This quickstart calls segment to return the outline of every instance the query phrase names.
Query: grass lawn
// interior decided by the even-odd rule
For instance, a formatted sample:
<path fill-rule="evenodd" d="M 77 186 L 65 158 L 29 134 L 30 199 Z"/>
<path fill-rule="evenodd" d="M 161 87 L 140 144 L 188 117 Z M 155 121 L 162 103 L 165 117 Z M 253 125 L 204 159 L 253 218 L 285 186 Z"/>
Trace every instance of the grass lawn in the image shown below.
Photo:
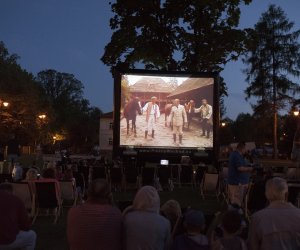
<path fill-rule="evenodd" d="M 67 213 L 69 208 L 64 208 L 62 214 L 58 220 L 56 225 L 53 224 L 53 217 L 38 217 L 34 225 L 33 224 L 33 229 L 37 234 L 37 243 L 36 250 L 63 250 L 68 249 L 66 234 L 66 223 Z M 161 204 L 170 199 L 174 199 L 178 201 L 183 209 L 190 207 L 197 209 L 200 209 L 209 217 L 222 208 L 222 202 L 217 200 L 215 196 L 210 195 L 205 197 L 205 200 L 203 200 L 198 189 L 194 189 L 190 187 L 183 187 L 181 188 L 175 188 L 172 192 L 166 191 L 160 192 Z M 118 204 L 121 210 L 126 206 L 130 204 L 133 199 L 135 192 L 114 192 L 114 200 L 116 204 Z"/>

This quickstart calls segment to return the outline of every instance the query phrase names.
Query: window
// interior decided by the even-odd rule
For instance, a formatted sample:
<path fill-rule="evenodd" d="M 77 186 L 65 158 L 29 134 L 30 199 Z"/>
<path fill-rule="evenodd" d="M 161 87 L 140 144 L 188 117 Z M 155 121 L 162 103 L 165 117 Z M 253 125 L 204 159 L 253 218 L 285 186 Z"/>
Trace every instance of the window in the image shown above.
<path fill-rule="evenodd" d="M 113 122 L 110 122 L 109 125 L 109 129 L 112 130 L 113 128 Z"/>
<path fill-rule="evenodd" d="M 111 138 L 109 138 L 108 143 L 109 145 L 113 145 L 113 139 Z"/>

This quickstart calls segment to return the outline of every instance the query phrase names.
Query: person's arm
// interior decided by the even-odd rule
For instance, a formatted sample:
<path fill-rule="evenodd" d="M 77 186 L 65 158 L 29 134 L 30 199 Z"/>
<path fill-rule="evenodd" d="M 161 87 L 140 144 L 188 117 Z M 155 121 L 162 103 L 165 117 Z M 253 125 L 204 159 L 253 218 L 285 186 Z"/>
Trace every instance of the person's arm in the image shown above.
<path fill-rule="evenodd" d="M 237 168 L 239 170 L 237 171 L 244 172 L 252 172 L 253 168 L 251 167 L 243 166 L 241 166 Z"/>
<path fill-rule="evenodd" d="M 160 110 L 158 105 L 156 103 L 157 109 L 157 117 L 155 118 L 159 118 L 160 116 Z"/>
<path fill-rule="evenodd" d="M 144 112 L 147 110 L 148 106 L 148 102 L 147 102 L 142 109 L 143 113 Z"/>
<path fill-rule="evenodd" d="M 184 106 L 183 108 L 183 117 L 184 123 L 187 123 L 187 116 Z"/>
<path fill-rule="evenodd" d="M 168 225 L 166 235 L 165 244 L 164 248 L 165 250 L 169 250 L 170 249 L 172 244 L 171 231 L 171 226 L 169 222 L 168 221 Z"/>
<path fill-rule="evenodd" d="M 200 113 L 201 107 L 197 108 L 194 108 L 194 113 Z"/>
<path fill-rule="evenodd" d="M 204 118 L 209 119 L 210 119 L 212 115 L 213 109 L 212 111 L 212 106 L 210 105 L 208 105 L 208 113 L 206 117 Z"/>

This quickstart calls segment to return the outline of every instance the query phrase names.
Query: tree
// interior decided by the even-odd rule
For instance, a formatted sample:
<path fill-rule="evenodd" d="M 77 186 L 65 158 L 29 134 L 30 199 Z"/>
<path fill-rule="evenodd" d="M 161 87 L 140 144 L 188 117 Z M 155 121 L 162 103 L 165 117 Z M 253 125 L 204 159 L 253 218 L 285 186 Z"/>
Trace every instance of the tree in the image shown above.
<path fill-rule="evenodd" d="M 245 31 L 237 29 L 240 13 L 239 5 L 242 1 L 247 4 L 252 0 L 222 0 L 216 1 L 174 0 L 158 1 L 160 0 L 146 1 L 137 1 L 119 0 L 111 4 L 112 12 L 116 14 L 110 21 L 110 27 L 114 32 L 109 43 L 105 46 L 105 51 L 101 59 L 105 65 L 112 67 L 118 66 L 126 69 L 133 68 L 137 65 L 150 69 L 173 70 L 211 72 L 209 71 L 220 72 L 222 68 L 229 60 L 236 60 L 244 48 Z M 221 98 L 227 95 L 225 83 L 221 81 L 222 86 L 220 93 Z"/>
<path fill-rule="evenodd" d="M 15 54 L 10 54 L 3 42 L 0 42 L 0 99 L 9 103 L 9 107 L 0 106 L 0 138 L 3 143 L 8 140 L 10 134 L 15 134 L 23 145 L 29 145 L 33 143 L 39 130 L 37 119 L 38 115 L 48 109 L 48 105 L 43 98 L 44 94 L 42 89 L 34 79 L 33 75 L 21 68 L 17 61 L 19 57 Z"/>
<path fill-rule="evenodd" d="M 83 98 L 83 92 L 84 86 L 73 74 L 58 72 L 52 69 L 40 71 L 37 75 L 36 80 L 40 83 L 53 110 L 53 111 L 50 115 L 51 119 L 49 119 L 50 125 L 52 132 L 64 133 L 70 146 L 72 146 L 77 150 L 93 146 L 95 142 L 99 140 L 99 125 L 101 110 L 94 107 L 90 107 L 89 101 Z"/>
<path fill-rule="evenodd" d="M 250 34 L 249 47 L 249 52 L 243 61 L 249 66 L 245 71 L 249 85 L 245 92 L 248 98 L 253 96 L 260 98 L 255 106 L 253 106 L 255 114 L 264 119 L 272 115 L 273 123 L 273 136 L 274 158 L 277 158 L 278 138 L 277 140 L 278 126 L 278 111 L 282 109 L 293 101 L 294 94 L 299 90 L 299 86 L 289 77 L 299 77 L 300 73 L 300 45 L 298 41 L 300 30 L 292 31 L 294 23 L 289 21 L 281 8 L 274 5 L 270 5 L 267 11 L 261 15 L 261 17 Z M 272 111 L 270 113 L 270 107 Z"/>
<path fill-rule="evenodd" d="M 78 112 L 78 107 L 83 103 L 80 103 L 83 98 L 83 84 L 71 74 L 58 72 L 52 69 L 44 70 L 38 73 L 36 79 L 41 85 L 44 90 L 48 100 L 53 108 L 52 121 L 52 127 L 56 129 L 65 129 L 68 123 L 74 122 L 74 113 Z"/>

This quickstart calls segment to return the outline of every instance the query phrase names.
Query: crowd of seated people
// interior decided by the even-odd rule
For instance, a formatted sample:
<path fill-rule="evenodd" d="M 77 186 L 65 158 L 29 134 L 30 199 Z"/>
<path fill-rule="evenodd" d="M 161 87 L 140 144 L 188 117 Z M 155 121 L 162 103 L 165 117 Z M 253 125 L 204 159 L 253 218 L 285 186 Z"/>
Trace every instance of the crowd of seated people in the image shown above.
<path fill-rule="evenodd" d="M 300 210 L 286 201 L 288 189 L 286 181 L 278 177 L 267 180 L 265 191 L 268 203 L 267 207 L 253 214 L 249 222 L 240 208 L 231 204 L 226 211 L 220 214 L 218 223 L 211 223 L 213 228 L 208 233 L 205 217 L 201 211 L 189 208 L 182 215 L 182 209 L 177 201 L 171 199 L 160 207 L 160 199 L 157 190 L 151 186 L 144 186 L 137 192 L 132 204 L 122 212 L 113 205 L 111 192 L 107 181 L 103 179 L 95 179 L 90 187 L 97 188 L 97 192 L 93 189 L 89 191 L 89 197 L 84 204 L 71 208 L 69 212 L 67 230 L 70 249 L 95 249 L 95 246 L 105 249 L 123 249 L 127 250 L 144 249 L 168 249 L 175 250 L 184 249 L 241 250 L 300 249 Z M 114 235 L 114 240 L 105 234 Z M 112 224 L 106 224 L 108 217 Z M 106 228 L 105 233 L 102 228 Z M 94 237 L 95 233 L 99 236 Z"/>
<path fill-rule="evenodd" d="M 254 212 L 249 221 L 241 212 L 239 207 L 229 206 L 227 210 L 219 216 L 218 220 L 208 232 L 206 218 L 200 210 L 192 209 L 183 209 L 176 200 L 170 200 L 161 205 L 157 190 L 151 186 L 145 186 L 139 189 L 135 196 L 133 203 L 122 212 L 114 204 L 108 180 L 96 179 L 90 183 L 85 201 L 69 210 L 67 222 L 67 236 L 70 249 L 123 249 L 127 250 L 144 249 L 168 249 L 172 250 L 183 249 L 229 249 L 233 250 L 238 249 L 262 250 L 275 249 L 300 249 L 300 210 L 287 201 L 288 187 L 286 181 L 281 178 L 268 176 L 255 182 L 259 184 L 256 193 L 264 194 L 259 207 L 255 207 Z M 39 178 L 37 169 L 32 168 L 27 171 L 24 181 L 31 183 L 52 181 L 56 183 L 59 195 L 59 181 L 65 180 L 73 181 L 75 186 L 81 188 L 80 180 L 81 168 L 80 164 L 72 164 L 60 169 L 52 166 L 43 170 L 42 174 Z M 0 249 L 11 249 L 1 247 L 1 235 L 0 238 Z M 4 225 L 0 225 L 0 230 L 4 231 Z"/>

